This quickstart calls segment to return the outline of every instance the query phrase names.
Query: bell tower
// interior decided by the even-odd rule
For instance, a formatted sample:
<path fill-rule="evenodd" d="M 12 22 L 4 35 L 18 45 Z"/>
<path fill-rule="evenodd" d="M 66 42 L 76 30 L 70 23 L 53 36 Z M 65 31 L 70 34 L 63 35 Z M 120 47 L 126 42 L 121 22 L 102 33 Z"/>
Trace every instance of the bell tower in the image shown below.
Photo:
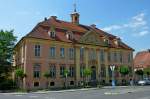
<path fill-rule="evenodd" d="M 76 8 L 76 4 L 74 4 L 74 11 L 71 15 L 71 20 L 72 18 L 71 22 L 75 24 L 79 24 L 79 16 L 80 16 L 78 12 L 77 14 Z"/>

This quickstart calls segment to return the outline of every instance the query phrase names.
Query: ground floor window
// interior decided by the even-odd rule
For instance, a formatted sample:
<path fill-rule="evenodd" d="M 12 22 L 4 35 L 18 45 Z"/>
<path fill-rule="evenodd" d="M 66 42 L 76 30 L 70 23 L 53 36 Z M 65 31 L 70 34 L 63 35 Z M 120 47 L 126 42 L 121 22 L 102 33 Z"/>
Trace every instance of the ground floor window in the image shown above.
<path fill-rule="evenodd" d="M 70 81 L 70 85 L 74 85 L 74 81 Z"/>
<path fill-rule="evenodd" d="M 34 87 L 39 87 L 39 82 L 34 82 Z"/>
<path fill-rule="evenodd" d="M 55 82 L 50 82 L 50 86 L 55 86 Z"/>

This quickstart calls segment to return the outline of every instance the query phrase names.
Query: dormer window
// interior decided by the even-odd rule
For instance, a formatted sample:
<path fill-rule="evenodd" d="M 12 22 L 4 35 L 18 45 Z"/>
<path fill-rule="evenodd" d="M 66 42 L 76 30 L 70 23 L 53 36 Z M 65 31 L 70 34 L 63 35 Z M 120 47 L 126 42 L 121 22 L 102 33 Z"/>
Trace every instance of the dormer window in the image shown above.
<path fill-rule="evenodd" d="M 72 40 L 73 40 L 73 33 L 70 31 L 66 33 L 66 35 L 67 39 Z"/>
<path fill-rule="evenodd" d="M 56 35 L 55 31 L 49 31 L 48 33 L 51 38 L 55 38 Z"/>
<path fill-rule="evenodd" d="M 104 37 L 104 42 L 106 45 L 110 44 L 110 42 L 108 38 L 106 37 Z"/>
<path fill-rule="evenodd" d="M 120 44 L 121 39 L 117 37 L 118 38 L 114 39 L 114 41 L 115 45 L 119 46 Z"/>

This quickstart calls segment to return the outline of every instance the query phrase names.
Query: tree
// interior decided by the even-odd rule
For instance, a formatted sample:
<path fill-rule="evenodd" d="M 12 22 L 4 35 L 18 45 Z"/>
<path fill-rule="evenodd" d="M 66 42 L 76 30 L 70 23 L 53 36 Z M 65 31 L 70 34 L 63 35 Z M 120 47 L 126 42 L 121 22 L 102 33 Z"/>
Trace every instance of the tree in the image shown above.
<path fill-rule="evenodd" d="M 3 83 L 3 82 L 7 82 L 8 79 L 9 81 L 9 75 L 12 73 L 10 73 L 12 69 L 11 66 L 12 59 L 13 49 L 14 46 L 16 41 L 16 38 L 13 34 L 13 30 L 7 31 L 0 30 L 0 82 Z"/>
<path fill-rule="evenodd" d="M 65 78 L 65 88 L 67 88 L 67 80 L 69 72 L 66 68 L 63 73 Z"/>
<path fill-rule="evenodd" d="M 17 77 L 19 77 L 21 81 L 21 88 L 23 88 L 23 79 L 27 76 L 24 72 L 23 69 L 16 69 L 15 73 Z"/>
<path fill-rule="evenodd" d="M 143 75 L 144 73 L 142 69 L 137 70 L 135 73 L 140 76 L 141 76 L 142 80 L 143 79 Z"/>
<path fill-rule="evenodd" d="M 89 77 L 92 73 L 92 70 L 89 68 L 85 68 L 87 69 L 84 69 L 83 73 L 85 77 L 85 85 L 89 86 L 88 85 L 88 81 L 87 81 Z"/>
<path fill-rule="evenodd" d="M 119 70 L 120 74 L 124 75 L 125 76 L 129 74 L 129 70 L 128 66 L 123 66 L 125 65 L 119 67 L 121 68 Z"/>
<path fill-rule="evenodd" d="M 145 72 L 143 73 L 147 75 L 147 78 L 149 78 L 150 72 L 150 67 L 146 67 L 148 68 L 144 68 L 143 72 Z"/>
<path fill-rule="evenodd" d="M 49 72 L 45 72 L 43 75 L 47 80 L 46 85 L 48 89 L 48 78 L 50 77 L 50 73 Z"/>
<path fill-rule="evenodd" d="M 120 65 L 119 71 L 122 76 L 123 74 L 123 84 L 126 84 L 126 80 L 125 79 L 126 75 L 128 75 L 130 71 L 129 72 L 129 67 L 124 65 L 122 65 L 121 67 Z"/>

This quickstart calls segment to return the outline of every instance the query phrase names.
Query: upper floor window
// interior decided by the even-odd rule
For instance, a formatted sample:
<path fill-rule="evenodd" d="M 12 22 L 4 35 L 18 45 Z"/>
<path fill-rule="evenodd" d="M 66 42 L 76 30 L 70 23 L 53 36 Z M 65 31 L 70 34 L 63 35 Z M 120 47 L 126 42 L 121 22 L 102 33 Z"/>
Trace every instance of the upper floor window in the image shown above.
<path fill-rule="evenodd" d="M 84 55 L 84 48 L 80 48 L 80 59 L 82 59 L 83 61 Z"/>
<path fill-rule="evenodd" d="M 51 38 L 55 38 L 56 35 L 55 31 L 49 31 L 48 33 Z"/>
<path fill-rule="evenodd" d="M 104 50 L 101 49 L 100 52 L 100 61 L 103 62 L 104 62 L 105 58 L 104 60 L 105 56 L 104 58 L 105 54 L 104 56 Z"/>
<path fill-rule="evenodd" d="M 128 63 L 132 61 L 132 54 L 130 53 L 128 53 Z"/>
<path fill-rule="evenodd" d="M 119 58 L 120 62 L 123 62 L 123 56 L 121 51 L 119 54 Z"/>
<path fill-rule="evenodd" d="M 114 62 L 117 62 L 117 52 L 114 52 Z"/>
<path fill-rule="evenodd" d="M 63 58 L 65 57 L 65 49 L 64 48 L 60 48 L 60 57 Z"/>
<path fill-rule="evenodd" d="M 74 48 L 69 48 L 69 57 L 70 59 L 74 59 Z"/>
<path fill-rule="evenodd" d="M 50 54 L 49 52 L 50 56 L 50 57 L 54 58 L 56 53 L 56 51 L 55 47 L 50 47 Z"/>
<path fill-rule="evenodd" d="M 95 60 L 96 58 L 96 52 L 93 48 L 89 53 L 89 59 L 91 60 Z"/>
<path fill-rule="evenodd" d="M 55 78 L 56 76 L 56 68 L 55 64 L 51 64 L 50 67 L 50 76 L 51 78 Z"/>
<path fill-rule="evenodd" d="M 39 45 L 35 45 L 35 56 L 40 56 L 40 54 L 41 46 Z"/>

